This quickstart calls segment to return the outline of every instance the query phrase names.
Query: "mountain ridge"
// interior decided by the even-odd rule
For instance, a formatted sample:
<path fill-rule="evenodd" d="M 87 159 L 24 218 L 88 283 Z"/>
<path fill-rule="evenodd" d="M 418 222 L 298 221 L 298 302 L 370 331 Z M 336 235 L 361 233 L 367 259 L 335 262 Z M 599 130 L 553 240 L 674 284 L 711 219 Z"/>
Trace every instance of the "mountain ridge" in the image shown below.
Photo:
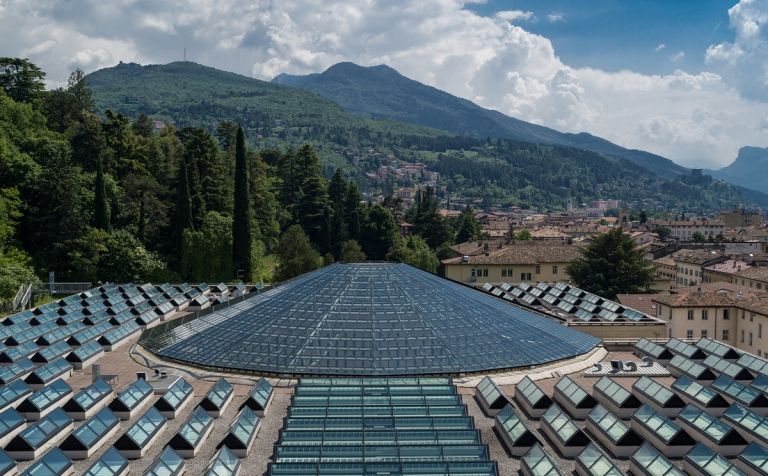
<path fill-rule="evenodd" d="M 738 183 L 753 190 L 763 191 L 768 189 L 768 147 L 763 147 L 745 146 L 739 149 L 736 159 L 732 163 L 725 167 L 715 170 L 709 170 L 708 173 L 718 179 L 733 183 Z"/>
<path fill-rule="evenodd" d="M 409 122 L 475 138 L 497 137 L 523 141 L 580 148 L 623 159 L 644 167 L 666 178 L 689 174 L 689 169 L 679 165 L 669 159 L 642 150 L 628 149 L 588 133 L 566 133 L 508 116 L 498 111 L 484 108 L 470 101 L 409 78 L 386 65 L 363 67 L 350 62 L 342 62 L 331 66 L 323 72 L 306 75 L 277 75 L 271 82 L 300 88 L 317 93 L 335 102 L 354 114 L 368 117 Z"/>

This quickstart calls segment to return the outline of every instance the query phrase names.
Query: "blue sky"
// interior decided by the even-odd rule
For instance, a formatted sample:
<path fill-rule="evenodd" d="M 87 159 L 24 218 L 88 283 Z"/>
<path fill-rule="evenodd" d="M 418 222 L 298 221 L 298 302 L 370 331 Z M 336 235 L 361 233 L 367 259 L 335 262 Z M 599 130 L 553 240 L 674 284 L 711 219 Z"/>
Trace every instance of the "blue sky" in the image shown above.
<path fill-rule="evenodd" d="M 155 64 L 181 60 L 184 49 L 191 61 L 269 81 L 279 73 L 304 74 L 322 71 L 336 63 L 348 60 L 365 66 L 387 64 L 408 77 L 520 119 L 568 132 L 588 132 L 627 147 L 651 151 L 690 167 L 719 168 L 733 161 L 742 145 L 768 147 L 768 0 L 365 0 L 171 0 L 163 3 L 140 0 L 0 0 L 0 30 L 3 34 L 3 55 L 27 57 L 47 71 L 50 86 L 62 85 L 74 67 L 88 72 L 116 65 L 119 61 Z"/>
<path fill-rule="evenodd" d="M 534 12 L 535 20 L 519 22 L 525 29 L 549 38 L 563 61 L 571 66 L 599 68 L 609 71 L 626 69 L 651 74 L 666 74 L 680 68 L 693 73 L 705 70 L 705 51 L 709 45 L 728 40 L 733 35 L 728 28 L 728 9 L 737 1 L 711 0 L 636 0 L 628 1 L 606 0 L 487 0 L 489 1 L 467 7 L 482 15 L 493 16 L 497 11 L 518 10 Z M 562 20 L 551 22 L 548 17 L 553 14 L 562 16 Z M 676 61 L 670 59 L 679 52 L 684 52 L 684 58 Z M 665 47 L 656 51 L 662 43 Z"/>

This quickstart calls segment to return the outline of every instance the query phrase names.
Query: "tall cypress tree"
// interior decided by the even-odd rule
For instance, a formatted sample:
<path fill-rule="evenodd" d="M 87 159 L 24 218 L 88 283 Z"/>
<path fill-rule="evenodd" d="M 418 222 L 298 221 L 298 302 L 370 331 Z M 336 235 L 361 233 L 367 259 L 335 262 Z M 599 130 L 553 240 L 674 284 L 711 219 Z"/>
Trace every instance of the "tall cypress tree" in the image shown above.
<path fill-rule="evenodd" d="M 235 157 L 236 161 L 235 170 L 234 208 L 233 225 L 233 261 L 236 272 L 242 271 L 244 279 L 249 281 L 252 274 L 251 251 L 251 224 L 250 219 L 251 213 L 248 172 L 244 137 L 242 129 L 239 127 L 237 132 Z"/>
<path fill-rule="evenodd" d="M 186 160 L 182 157 L 179 161 L 178 184 L 176 209 L 175 232 L 176 241 L 178 248 L 179 256 L 181 256 L 181 251 L 183 244 L 183 233 L 185 229 L 194 230 L 192 208 L 192 202 L 188 179 L 188 174 Z"/>
<path fill-rule="evenodd" d="M 99 157 L 97 164 L 97 171 L 95 183 L 95 199 L 94 222 L 95 227 L 103 230 L 107 232 L 111 232 L 110 214 L 109 205 L 106 195 L 106 189 L 102 161 Z"/>

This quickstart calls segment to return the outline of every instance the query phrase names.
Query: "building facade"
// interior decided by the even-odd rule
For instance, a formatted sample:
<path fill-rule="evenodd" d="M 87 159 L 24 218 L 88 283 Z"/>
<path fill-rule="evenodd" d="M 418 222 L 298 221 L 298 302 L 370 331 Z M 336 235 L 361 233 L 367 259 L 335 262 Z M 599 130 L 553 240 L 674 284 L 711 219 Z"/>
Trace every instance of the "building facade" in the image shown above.
<path fill-rule="evenodd" d="M 695 234 L 699 233 L 706 238 L 714 238 L 723 233 L 726 228 L 723 222 L 719 220 L 684 220 L 680 221 L 658 221 L 653 224 L 657 227 L 662 227 L 669 228 L 671 232 L 671 236 L 680 241 L 692 241 Z"/>
<path fill-rule="evenodd" d="M 654 298 L 658 318 L 668 321 L 668 336 L 684 340 L 697 340 L 701 338 L 712 338 L 758 356 L 768 356 L 768 293 L 761 292 L 756 293 L 739 286 L 725 285 L 720 288 L 710 286 L 700 291 L 696 288 L 678 293 Z"/>

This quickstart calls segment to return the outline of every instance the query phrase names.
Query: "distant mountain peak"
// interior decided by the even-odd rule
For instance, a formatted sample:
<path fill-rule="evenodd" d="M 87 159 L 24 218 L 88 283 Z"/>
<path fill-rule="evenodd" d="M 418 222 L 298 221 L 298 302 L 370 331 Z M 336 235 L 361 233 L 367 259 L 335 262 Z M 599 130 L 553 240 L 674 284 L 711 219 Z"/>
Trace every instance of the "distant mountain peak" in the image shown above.
<path fill-rule="evenodd" d="M 726 167 L 710 172 L 715 178 L 724 180 L 744 186 L 755 190 L 762 191 L 768 189 L 768 148 L 749 146 L 745 146 L 739 149 L 736 159 Z"/>

